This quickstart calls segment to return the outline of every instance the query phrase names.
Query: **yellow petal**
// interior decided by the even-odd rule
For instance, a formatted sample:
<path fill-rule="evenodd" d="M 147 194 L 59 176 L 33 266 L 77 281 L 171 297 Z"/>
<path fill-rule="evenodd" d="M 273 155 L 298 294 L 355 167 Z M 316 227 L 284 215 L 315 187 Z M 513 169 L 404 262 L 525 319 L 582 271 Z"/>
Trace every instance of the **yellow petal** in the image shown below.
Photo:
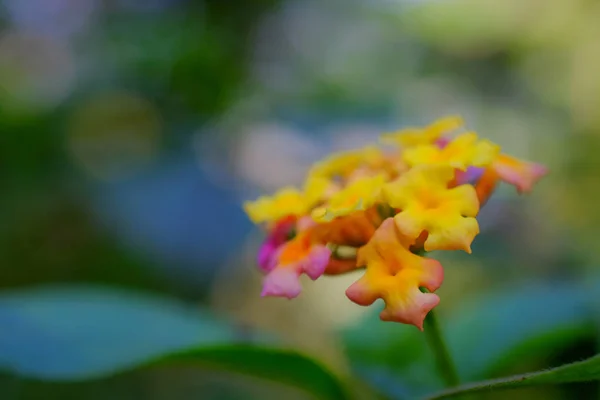
<path fill-rule="evenodd" d="M 471 131 L 458 136 L 443 147 L 435 145 L 422 145 L 409 148 L 404 151 L 403 156 L 404 161 L 411 166 L 428 165 L 446 165 L 465 171 L 469 166 L 484 167 L 490 165 L 496 158 L 500 151 L 500 147 L 487 140 L 478 140 L 477 135 Z"/>
<path fill-rule="evenodd" d="M 309 205 L 303 193 L 292 187 L 285 187 L 272 196 L 263 196 L 254 201 L 244 203 L 244 208 L 249 217 L 254 223 L 271 222 L 276 221 L 287 216 L 301 216 L 308 212 Z"/>
<path fill-rule="evenodd" d="M 327 222 L 339 217 L 350 214 L 356 211 L 364 210 L 370 207 L 380 200 L 382 189 L 386 181 L 384 175 L 380 174 L 375 176 L 358 178 L 343 189 L 333 195 L 325 205 L 314 210 L 312 214 L 313 219 L 318 222 Z"/>
<path fill-rule="evenodd" d="M 452 166 L 418 166 L 385 187 L 383 191 L 383 198 L 391 207 L 401 210 L 393 218 L 400 233 L 416 241 L 424 232 L 428 234 L 424 244 L 426 251 L 435 250 L 447 250 L 462 249 L 470 253 L 470 245 L 474 238 L 480 232 L 475 217 L 479 210 L 479 203 L 475 189 L 469 185 L 463 185 L 452 188 L 447 187 L 454 178 Z"/>
<path fill-rule="evenodd" d="M 458 116 L 449 116 L 440 119 L 423 128 L 417 128 L 413 127 L 400 130 L 396 132 L 384 134 L 380 137 L 383 143 L 396 144 L 400 145 L 404 147 L 409 147 L 421 145 L 428 145 L 433 144 L 445 134 L 455 130 L 463 126 L 464 122 L 462 118 Z"/>
<path fill-rule="evenodd" d="M 362 166 L 377 166 L 384 162 L 385 158 L 381 150 L 375 146 L 368 146 L 361 149 L 346 151 L 335 153 L 320 161 L 314 164 L 308 173 L 309 178 L 318 177 L 329 178 L 346 177 L 357 169 Z"/>

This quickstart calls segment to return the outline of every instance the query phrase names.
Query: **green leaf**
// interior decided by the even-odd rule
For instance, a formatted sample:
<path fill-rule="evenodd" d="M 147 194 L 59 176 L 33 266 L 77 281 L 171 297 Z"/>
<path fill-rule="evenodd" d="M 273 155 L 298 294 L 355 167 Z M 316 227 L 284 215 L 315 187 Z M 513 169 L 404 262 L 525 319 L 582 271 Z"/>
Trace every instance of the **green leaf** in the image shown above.
<path fill-rule="evenodd" d="M 295 351 L 272 349 L 247 345 L 237 345 L 232 346 L 213 348 L 201 348 L 190 350 L 180 354 L 169 356 L 165 359 L 158 362 L 159 365 L 167 362 L 190 363 L 194 365 L 210 367 L 210 369 L 219 369 L 241 373 L 301 388 L 313 394 L 317 394 L 319 399 L 349 399 L 350 397 L 343 386 L 332 373 L 315 361 Z"/>
<path fill-rule="evenodd" d="M 229 325 L 218 321 L 207 314 L 170 300 L 113 289 L 97 287 L 50 287 L 20 291 L 4 292 L 0 295 L 0 325 L 6 329 L 0 329 L 0 368 L 23 375 L 44 380 L 70 380 L 91 378 L 130 368 L 166 354 L 201 345 L 215 345 L 231 343 L 236 338 L 236 331 Z"/>
<path fill-rule="evenodd" d="M 446 390 L 430 396 L 425 397 L 424 400 L 435 400 L 456 397 L 461 395 L 487 391 L 493 391 L 543 385 L 569 383 L 591 381 L 600 379 L 600 354 L 589 359 L 582 361 L 564 365 L 556 368 L 535 372 L 463 385 L 452 389 Z"/>
<path fill-rule="evenodd" d="M 465 380 L 476 380 L 491 377 L 527 358 L 543 357 L 559 351 L 584 338 L 595 336 L 593 322 L 594 314 L 590 307 L 590 303 L 597 292 L 597 285 L 576 283 L 547 284 L 507 289 L 492 294 L 465 296 L 463 305 L 441 317 L 444 332 L 461 377 Z M 343 334 L 354 368 L 361 373 L 367 373 L 371 382 L 378 382 L 383 366 L 396 376 L 394 385 L 400 385 L 409 393 L 422 393 L 424 388 L 442 387 L 434 372 L 434 360 L 421 333 L 413 327 L 379 321 L 376 311 L 359 324 L 345 330 Z"/>
<path fill-rule="evenodd" d="M 120 374 L 182 364 L 190 367 L 211 371 L 233 372 L 298 388 L 320 399 L 344 399 L 349 398 L 342 383 L 333 373 L 310 358 L 293 351 L 239 343 L 242 337 L 232 326 L 218 321 L 206 314 L 173 301 L 101 287 L 54 287 L 0 294 L 0 325 L 9 329 L 0 329 L 0 369 L 9 371 L 27 382 L 44 382 L 67 385 L 82 385 L 84 380 L 92 381 Z"/>
<path fill-rule="evenodd" d="M 466 380 L 483 379 L 494 375 L 528 357 L 545 356 L 554 353 L 583 338 L 594 336 L 593 313 L 590 307 L 594 291 L 583 290 L 583 285 L 579 283 L 564 284 L 564 283 L 522 287 L 486 296 L 464 297 L 465 305 L 445 320 L 447 340 L 462 378 Z"/>
<path fill-rule="evenodd" d="M 387 322 L 382 322 L 379 318 L 379 310 L 375 309 L 357 324 L 347 328 L 341 332 L 351 364 L 357 375 L 364 377 L 370 384 L 386 392 L 390 397 L 413 398 L 425 388 L 441 388 L 443 385 L 436 383 L 437 378 L 433 360 L 422 333 L 413 326 Z"/>
<path fill-rule="evenodd" d="M 83 398 L 91 400 L 144 398 L 150 400 L 202 399 L 211 400 L 238 399 L 257 400 L 267 398 L 289 398 L 299 400 L 321 399 L 342 400 L 351 398 L 337 379 L 325 369 L 312 360 L 296 352 L 263 348 L 246 345 L 227 347 L 201 348 L 166 357 L 128 371 L 123 371 L 117 375 L 83 381 L 47 381 L 21 380 L 17 383 L 21 390 L 19 399 L 23 400 L 44 398 L 50 400 L 56 400 L 65 398 Z M 371 392 L 366 392 L 361 399 L 375 399 Z M 351 399 L 360 399 L 355 396 Z"/>

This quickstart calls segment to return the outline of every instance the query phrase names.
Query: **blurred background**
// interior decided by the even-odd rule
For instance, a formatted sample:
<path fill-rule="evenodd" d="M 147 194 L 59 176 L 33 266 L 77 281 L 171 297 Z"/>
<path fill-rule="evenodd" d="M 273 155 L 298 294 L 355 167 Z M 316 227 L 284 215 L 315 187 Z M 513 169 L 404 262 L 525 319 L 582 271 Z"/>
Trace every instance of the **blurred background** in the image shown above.
<path fill-rule="evenodd" d="M 0 293 L 18 293 L 42 287 L 93 287 L 140 292 L 204 310 L 237 326 L 244 336 L 264 332 L 313 356 L 342 374 L 354 373 L 390 395 L 409 396 L 439 387 L 425 367 L 431 361 L 426 348 L 405 345 L 421 339 L 413 327 L 377 322 L 377 307 L 363 309 L 346 300 L 344 290 L 357 276 L 325 278 L 306 286 L 302 296 L 293 302 L 260 298 L 260 275 L 255 269 L 255 253 L 263 234 L 246 219 L 240 203 L 286 184 L 299 184 L 309 165 L 331 151 L 355 148 L 375 140 L 380 133 L 410 125 L 424 125 L 447 114 L 462 114 L 469 128 L 500 144 L 507 153 L 548 165 L 551 171 L 530 196 L 518 197 L 512 187 L 502 187 L 482 212 L 473 254 L 440 254 L 446 273 L 439 310 L 456 339 L 452 344 L 464 376 L 481 378 L 539 369 L 593 355 L 598 347 L 599 248 L 597 244 L 600 132 L 600 3 L 588 0 L 302 0 L 213 1 L 189 0 L 0 0 Z M 24 383 L 10 374 L 0 381 L 1 398 L 31 399 L 76 398 L 221 399 L 264 398 L 286 390 L 289 397 L 306 398 L 285 388 L 212 374 L 165 368 L 72 386 Z M 598 398 L 595 383 L 515 391 L 511 397 L 545 399 Z M 1 343 L 17 330 L 0 306 L 0 352 L 18 353 L 25 346 L 34 364 L 41 353 L 52 358 L 43 340 Z M 128 325 L 116 309 L 94 317 L 109 326 Z M 41 314 L 44 318 L 71 320 L 78 316 Z M 507 393 L 480 397 L 499 400 Z M 20 336 L 31 332 L 19 326 Z"/>

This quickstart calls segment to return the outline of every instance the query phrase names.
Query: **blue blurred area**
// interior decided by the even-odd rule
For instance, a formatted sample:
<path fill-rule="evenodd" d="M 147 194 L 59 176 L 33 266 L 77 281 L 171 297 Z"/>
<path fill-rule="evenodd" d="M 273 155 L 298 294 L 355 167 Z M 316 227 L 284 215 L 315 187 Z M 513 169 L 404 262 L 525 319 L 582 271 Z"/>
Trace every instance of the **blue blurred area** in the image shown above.
<path fill-rule="evenodd" d="M 45 380 L 74 380 L 101 377 L 109 374 L 117 368 L 131 369 L 141 362 L 150 362 L 170 352 L 180 352 L 203 343 L 217 344 L 230 342 L 234 336 L 229 324 L 216 322 L 214 318 L 172 301 L 98 286 L 70 287 L 56 286 L 44 289 L 5 294 L 0 302 L 0 322 L 11 328 L 0 334 L 0 368 Z"/>
<path fill-rule="evenodd" d="M 175 158 L 157 165 L 139 176 L 119 182 L 99 183 L 92 189 L 91 198 L 101 224 L 124 243 L 153 258 L 167 270 L 182 269 L 187 279 L 201 281 L 210 276 L 223 260 L 230 256 L 232 249 L 238 249 L 252 228 L 240 205 L 240 199 L 233 189 L 215 185 L 199 169 L 196 159 Z M 229 182 L 221 182 L 230 187 L 235 185 L 233 177 Z"/>

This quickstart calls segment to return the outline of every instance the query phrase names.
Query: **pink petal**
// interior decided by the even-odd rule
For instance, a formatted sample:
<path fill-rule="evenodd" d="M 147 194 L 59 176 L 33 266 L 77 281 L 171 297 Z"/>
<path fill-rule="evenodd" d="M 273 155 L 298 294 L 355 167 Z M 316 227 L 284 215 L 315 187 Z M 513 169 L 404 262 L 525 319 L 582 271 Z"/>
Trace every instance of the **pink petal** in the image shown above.
<path fill-rule="evenodd" d="M 257 258 L 258 265 L 262 271 L 267 272 L 271 271 L 276 265 L 276 260 L 274 256 L 279 246 L 274 243 L 274 241 L 266 241 L 260 248 L 258 254 L 258 260 Z"/>
<path fill-rule="evenodd" d="M 302 289 L 299 280 L 299 270 L 289 267 L 280 267 L 274 269 L 265 276 L 261 296 L 285 297 L 289 299 L 297 297 L 300 293 Z"/>
<path fill-rule="evenodd" d="M 370 288 L 365 278 L 361 278 L 350 286 L 345 293 L 348 298 L 353 302 L 359 305 L 364 306 L 368 306 L 374 303 L 380 297 L 379 293 Z"/>
<path fill-rule="evenodd" d="M 325 271 L 330 260 L 331 252 L 326 246 L 320 245 L 314 245 L 311 250 L 311 251 L 306 260 L 301 261 L 303 272 L 313 280 L 315 280 L 322 275 Z"/>

